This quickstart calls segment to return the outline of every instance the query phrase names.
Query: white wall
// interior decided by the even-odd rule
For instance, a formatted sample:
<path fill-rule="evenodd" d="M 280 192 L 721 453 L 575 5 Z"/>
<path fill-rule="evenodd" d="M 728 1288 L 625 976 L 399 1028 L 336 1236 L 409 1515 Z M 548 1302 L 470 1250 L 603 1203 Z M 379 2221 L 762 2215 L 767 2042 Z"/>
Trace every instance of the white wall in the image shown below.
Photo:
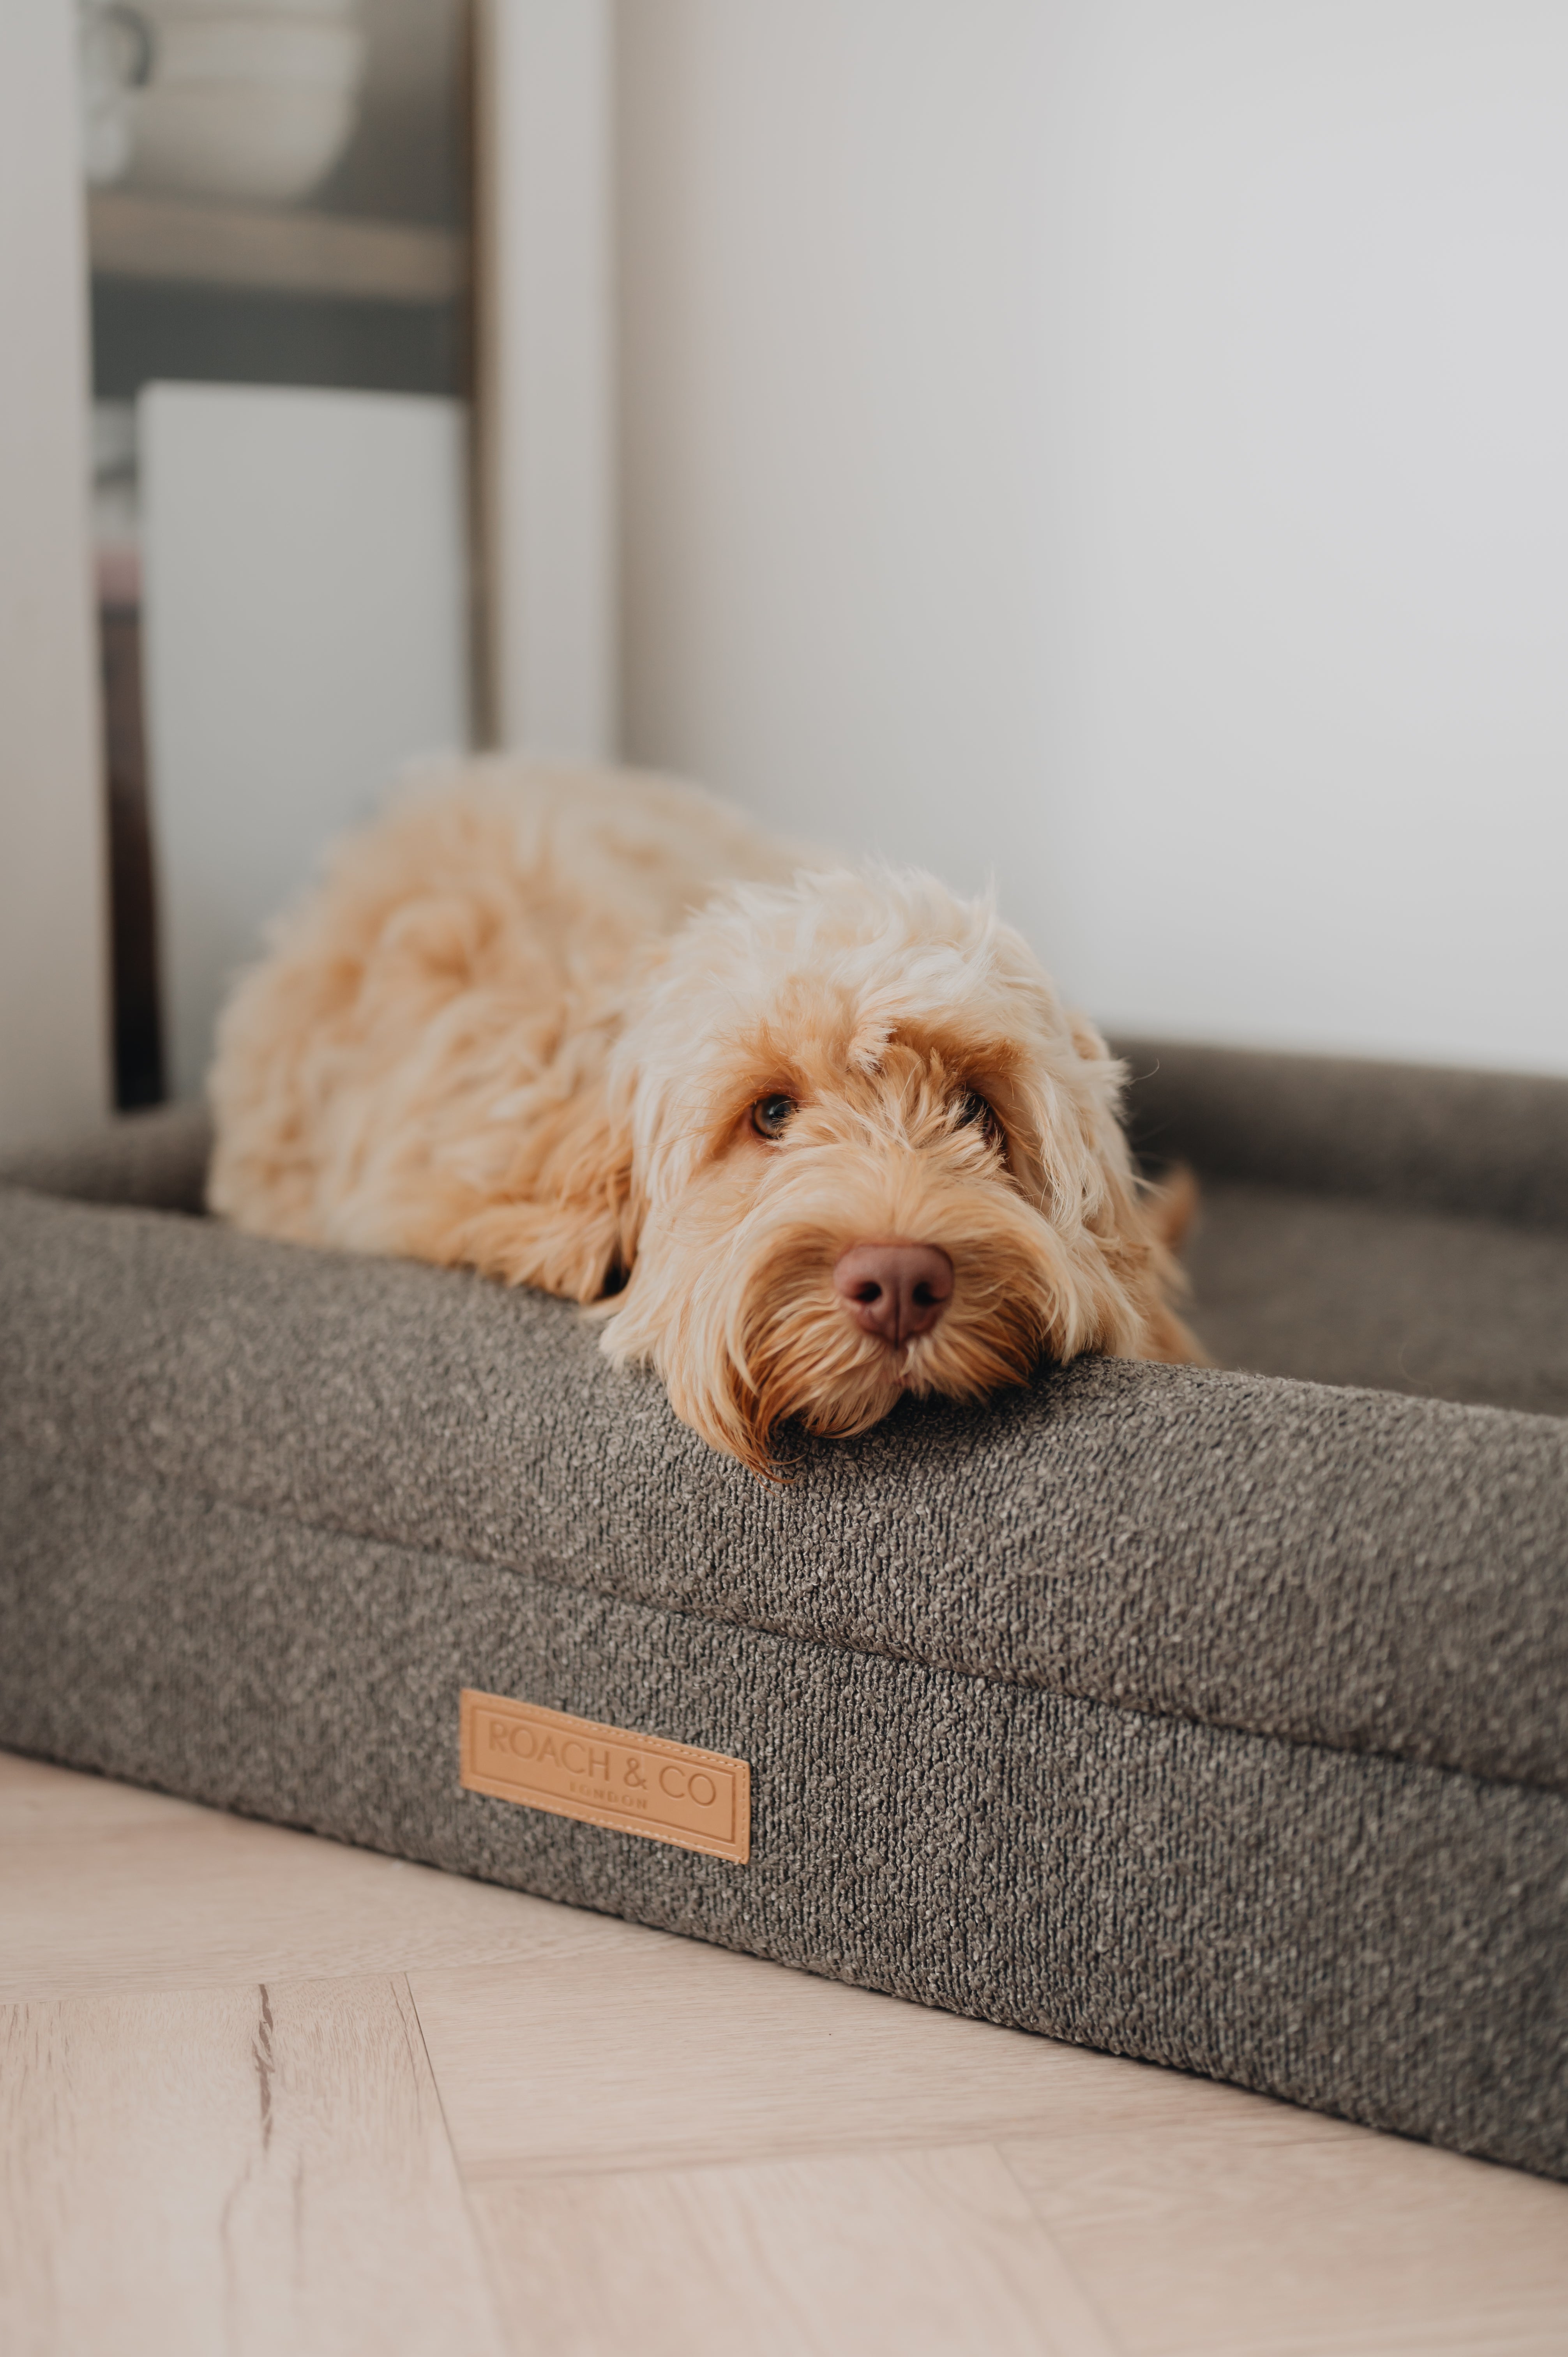
<path fill-rule="evenodd" d="M 6 0 L 0 6 L 0 1146 L 99 1117 L 108 1100 L 108 1003 L 102 806 L 88 517 L 89 479 L 84 235 L 77 172 L 73 14 L 62 0 Z"/>
<path fill-rule="evenodd" d="M 619 23 L 626 734 L 631 755 L 692 771 L 782 820 L 929 861 L 965 884 L 995 868 L 1004 901 L 1071 988 L 1107 1023 L 1205 1038 L 1568 1070 L 1568 10 L 1545 0 L 624 0 Z"/>

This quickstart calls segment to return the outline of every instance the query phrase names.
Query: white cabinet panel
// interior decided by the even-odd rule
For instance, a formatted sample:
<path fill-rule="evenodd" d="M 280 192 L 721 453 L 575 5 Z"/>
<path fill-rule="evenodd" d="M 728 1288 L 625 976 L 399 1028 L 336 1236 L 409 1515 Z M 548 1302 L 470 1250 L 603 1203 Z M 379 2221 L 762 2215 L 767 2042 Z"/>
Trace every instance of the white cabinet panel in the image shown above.
<path fill-rule="evenodd" d="M 458 404 L 402 395 L 156 383 L 140 400 L 147 708 L 171 1091 L 180 1096 L 198 1091 L 210 1054 L 213 1019 L 230 975 L 256 952 L 263 922 L 306 878 L 323 843 L 371 813 L 408 759 L 466 745 L 469 735 L 465 414 Z"/>
<path fill-rule="evenodd" d="M 491 724 L 502 745 L 596 758 L 614 755 L 618 733 L 617 539 L 614 392 L 613 43 L 610 0 L 490 0 L 479 16 L 478 127 L 479 201 L 486 226 L 479 296 L 479 408 L 485 441 L 481 530 L 487 556 Z"/>

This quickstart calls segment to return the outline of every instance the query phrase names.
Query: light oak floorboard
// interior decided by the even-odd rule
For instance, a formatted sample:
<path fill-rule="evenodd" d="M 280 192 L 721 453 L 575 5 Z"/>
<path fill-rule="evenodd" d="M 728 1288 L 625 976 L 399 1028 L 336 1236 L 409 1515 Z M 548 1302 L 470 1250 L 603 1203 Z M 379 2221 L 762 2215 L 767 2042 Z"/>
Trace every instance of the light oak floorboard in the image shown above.
<path fill-rule="evenodd" d="M 973 2023 L 94 1778 L 0 1756 L 0 1985 L 19 1995 L 91 1994 L 0 2010 L 0 2348 L 7 2357 L 185 2357 L 185 2352 L 494 2355 L 492 2295 L 399 1968 L 411 1963 L 441 2089 L 521 2357 L 575 2348 L 660 2348 L 859 2352 L 882 2330 L 909 2352 L 1054 2347 L 1084 2357 L 1568 2357 L 1568 2190 L 1175 2074 Z M 268 2124 L 263 2123 L 261 1980 L 272 2012 Z"/>
<path fill-rule="evenodd" d="M 0 2343 L 11 2357 L 500 2357 L 504 2346 L 407 1992 L 387 1980 L 338 1982 L 35 2003 L 0 2011 L 0 2106 L 6 2180 L 0 2217 Z"/>
<path fill-rule="evenodd" d="M 0 1853 L 32 1838 L 45 1840 L 69 1839 L 75 1829 L 98 1834 L 133 1823 L 159 1823 L 201 1813 L 195 1805 L 94 1774 L 67 1770 L 48 1762 L 0 1749 Z"/>
<path fill-rule="evenodd" d="M 1004 2146 L 1004 2158 L 1129 2357 L 1534 2357 L 1537 2352 L 1568 2352 L 1568 2188 L 1402 2139 L 1358 2130 L 1332 2141 L 1255 2136 L 1244 2121 L 1227 2121 L 1222 2131 L 1162 2125 L 1137 2137 L 1083 2135 L 1066 2147 L 1044 2140 Z"/>
<path fill-rule="evenodd" d="M 648 1932 L 637 1946 L 530 1960 L 514 1966 L 424 1969 L 409 1975 L 464 2174 L 533 2172 L 540 2175 L 694 2164 L 793 2151 L 988 2140 L 1000 2133 L 1069 2136 L 1086 2130 L 1247 2116 L 1261 2133 L 1337 2139 L 1350 2131 L 1239 2091 L 926 2008 Z"/>
<path fill-rule="evenodd" d="M 410 1964 L 526 1957 L 618 1945 L 637 1935 L 617 1921 L 458 1877 L 93 1778 L 8 1760 L 0 1777 L 0 2000 L 113 1990 L 183 1987 L 401 1971 Z"/>
<path fill-rule="evenodd" d="M 992 2357 L 1118 2357 L 1112 2343 L 993 2149 L 979 2147 L 788 2160 L 687 2171 L 487 2183 L 472 2191 L 520 2357 L 950 2357 L 968 2350 Z"/>

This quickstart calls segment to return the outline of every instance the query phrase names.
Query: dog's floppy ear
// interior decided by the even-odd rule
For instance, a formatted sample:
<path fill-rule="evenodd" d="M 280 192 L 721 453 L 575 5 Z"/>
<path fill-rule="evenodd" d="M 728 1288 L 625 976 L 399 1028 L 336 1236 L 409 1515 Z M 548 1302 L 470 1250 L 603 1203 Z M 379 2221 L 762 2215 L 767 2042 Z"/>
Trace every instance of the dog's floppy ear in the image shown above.
<path fill-rule="evenodd" d="M 1085 1137 L 1100 1175 L 1099 1199 L 1086 1220 L 1111 1282 L 1101 1310 L 1103 1328 L 1096 1345 L 1119 1355 L 1178 1363 L 1208 1363 L 1207 1355 L 1174 1308 L 1190 1290 L 1176 1255 L 1197 1211 L 1197 1189 L 1190 1171 L 1177 1170 L 1162 1184 L 1144 1179 L 1136 1170 L 1114 1099 L 1097 1092 L 1084 1122 Z M 1069 1017 L 1074 1047 L 1085 1063 L 1121 1074 L 1097 1028 L 1076 1012 Z"/>
<path fill-rule="evenodd" d="M 1196 1209 L 1197 1189 L 1189 1172 L 1179 1171 L 1164 1183 L 1146 1181 L 1128 1169 L 1117 1169 L 1111 1178 L 1101 1207 L 1091 1222 L 1106 1265 L 1133 1317 L 1101 1344 L 1121 1355 L 1175 1363 L 1208 1364 L 1208 1356 L 1177 1314 L 1175 1306 L 1190 1289 L 1175 1254 Z"/>
<path fill-rule="evenodd" d="M 524 1284 L 585 1303 L 597 1301 L 623 1283 L 632 1265 L 639 1221 L 632 1192 L 632 1143 L 629 1124 L 613 1112 L 602 1075 L 530 1125 L 525 1168 L 510 1175 L 504 1195 L 462 1221 L 454 1232 L 446 1258 L 511 1284 Z"/>

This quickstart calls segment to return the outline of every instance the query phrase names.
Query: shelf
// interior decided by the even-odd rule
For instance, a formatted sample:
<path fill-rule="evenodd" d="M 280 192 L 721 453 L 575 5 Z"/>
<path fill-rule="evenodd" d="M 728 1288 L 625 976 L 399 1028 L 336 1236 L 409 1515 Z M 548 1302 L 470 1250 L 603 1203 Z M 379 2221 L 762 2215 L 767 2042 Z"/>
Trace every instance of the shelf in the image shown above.
<path fill-rule="evenodd" d="M 314 212 L 244 210 L 112 192 L 91 194 L 88 203 L 90 253 L 93 274 L 107 277 L 395 303 L 431 304 L 451 301 L 464 291 L 467 275 L 467 242 L 456 231 Z"/>

